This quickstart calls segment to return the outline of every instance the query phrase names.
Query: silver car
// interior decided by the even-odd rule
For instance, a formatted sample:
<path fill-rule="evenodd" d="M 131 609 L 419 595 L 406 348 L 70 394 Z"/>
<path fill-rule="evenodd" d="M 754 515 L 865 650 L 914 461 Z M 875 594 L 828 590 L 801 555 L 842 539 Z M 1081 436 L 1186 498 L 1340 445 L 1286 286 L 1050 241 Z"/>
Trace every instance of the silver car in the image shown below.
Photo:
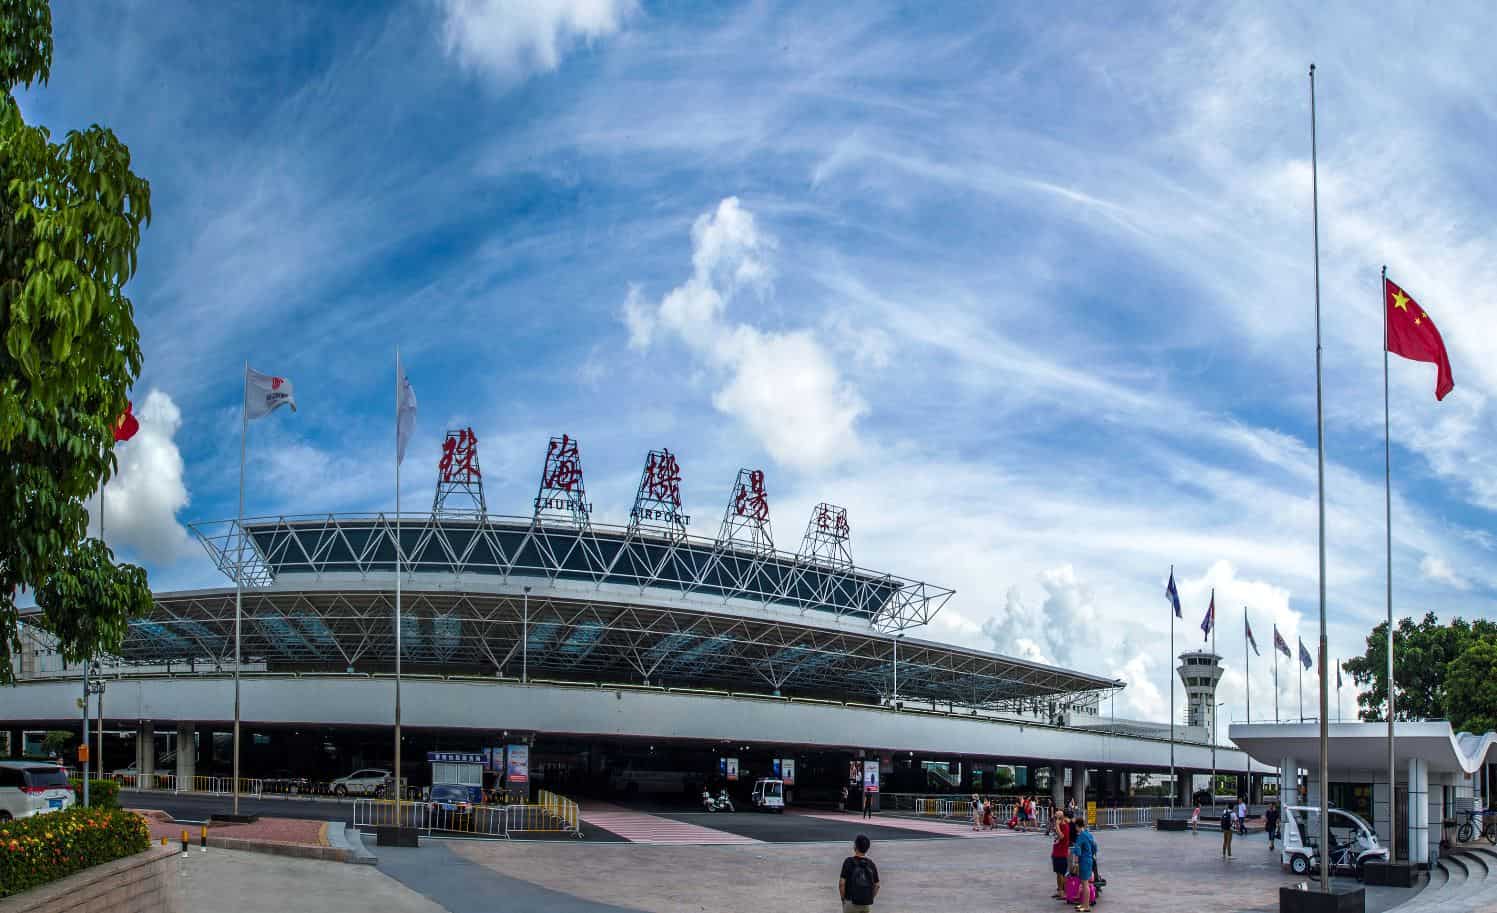
<path fill-rule="evenodd" d="M 390 771 L 379 769 L 362 769 L 332 781 L 330 785 L 333 793 L 338 796 L 355 795 L 382 796 L 390 782 L 391 776 Z"/>
<path fill-rule="evenodd" d="M 70 807 L 75 804 L 75 797 L 64 769 L 54 763 L 31 761 L 0 761 L 0 821 L 25 818 Z"/>

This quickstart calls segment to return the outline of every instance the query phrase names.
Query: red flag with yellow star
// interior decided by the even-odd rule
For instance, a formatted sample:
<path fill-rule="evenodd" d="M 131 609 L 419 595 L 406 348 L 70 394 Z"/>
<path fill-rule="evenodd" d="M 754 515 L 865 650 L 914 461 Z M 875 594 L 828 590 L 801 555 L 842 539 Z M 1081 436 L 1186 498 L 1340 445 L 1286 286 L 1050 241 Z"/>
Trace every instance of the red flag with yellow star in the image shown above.
<path fill-rule="evenodd" d="M 1436 399 L 1441 400 L 1455 387 L 1446 346 L 1434 323 L 1417 303 L 1398 285 L 1384 277 L 1387 338 L 1387 352 L 1413 360 L 1437 364 Z"/>

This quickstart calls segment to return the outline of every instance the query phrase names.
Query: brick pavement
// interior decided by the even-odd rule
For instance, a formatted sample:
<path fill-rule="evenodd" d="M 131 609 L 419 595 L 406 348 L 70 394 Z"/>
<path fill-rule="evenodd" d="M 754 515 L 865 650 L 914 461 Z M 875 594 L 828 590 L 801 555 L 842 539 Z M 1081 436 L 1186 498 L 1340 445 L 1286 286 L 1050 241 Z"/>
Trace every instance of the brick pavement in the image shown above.
<path fill-rule="evenodd" d="M 325 847 L 329 845 L 325 832 L 326 822 L 300 819 L 276 818 L 262 818 L 255 822 L 247 824 L 214 824 L 209 829 L 209 838 L 222 837 L 266 843 Z M 183 829 L 188 831 L 191 844 L 195 849 L 198 845 L 201 825 L 176 823 L 163 813 L 158 811 L 140 811 L 146 816 L 151 829 L 152 843 L 158 843 L 163 836 L 171 842 L 178 842 Z"/>
<path fill-rule="evenodd" d="M 740 911 L 760 913 L 836 910 L 835 885 L 840 864 L 849 849 L 837 843 L 673 847 L 615 844 L 452 844 L 451 852 L 501 874 L 590 901 L 620 904 L 646 911 Z M 1278 865 L 1261 835 L 1236 839 L 1232 860 L 1221 859 L 1219 834 L 1164 833 L 1137 829 L 1098 832 L 1100 869 L 1110 881 L 1099 907 L 1103 913 L 1226 913 L 1278 910 L 1277 888 L 1296 880 Z M 1017 913 L 1070 909 L 1050 898 L 1054 887 L 1046 840 L 914 840 L 876 842 L 872 851 L 886 884 L 876 907 L 882 913 Z"/>

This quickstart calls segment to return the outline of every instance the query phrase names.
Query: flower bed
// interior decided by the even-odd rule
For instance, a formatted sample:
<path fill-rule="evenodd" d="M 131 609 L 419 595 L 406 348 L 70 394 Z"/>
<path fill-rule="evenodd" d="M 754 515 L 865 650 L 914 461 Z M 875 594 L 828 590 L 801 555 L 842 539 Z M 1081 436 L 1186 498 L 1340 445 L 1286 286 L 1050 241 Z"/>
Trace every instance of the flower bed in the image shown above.
<path fill-rule="evenodd" d="M 120 808 L 119 797 L 120 787 L 119 783 L 113 780 L 95 779 L 89 779 L 90 805 L 98 809 L 115 809 Z M 77 778 L 70 778 L 69 783 L 75 794 L 75 798 L 78 803 L 82 803 L 83 793 L 82 779 Z"/>
<path fill-rule="evenodd" d="M 135 813 L 119 810 L 74 808 L 24 819 L 0 822 L 0 897 L 18 893 L 96 865 L 143 851 L 149 847 L 149 831 L 145 820 Z"/>

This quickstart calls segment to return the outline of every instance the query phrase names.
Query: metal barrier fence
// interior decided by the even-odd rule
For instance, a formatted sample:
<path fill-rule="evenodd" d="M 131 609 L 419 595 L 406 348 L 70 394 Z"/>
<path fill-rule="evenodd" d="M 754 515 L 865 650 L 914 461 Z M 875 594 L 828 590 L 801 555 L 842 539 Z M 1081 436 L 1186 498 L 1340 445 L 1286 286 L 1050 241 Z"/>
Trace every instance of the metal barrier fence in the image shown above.
<path fill-rule="evenodd" d="M 904 794 L 885 794 L 881 799 L 885 810 L 914 812 L 917 816 L 956 820 L 970 820 L 972 815 L 971 800 L 930 796 L 915 796 Z M 1152 827 L 1157 819 L 1170 815 L 1170 808 L 1162 806 L 1097 808 L 1097 826 L 1116 829 L 1126 827 Z M 1017 803 L 994 804 L 994 822 L 996 826 L 1006 826 L 1007 822 L 1017 818 Z M 1029 828 L 1048 829 L 1053 812 L 1047 805 L 1036 806 L 1033 819 L 1027 823 Z"/>
<path fill-rule="evenodd" d="M 194 776 L 189 782 L 173 774 L 125 774 L 118 773 L 109 775 L 109 779 L 119 783 L 122 789 L 201 793 L 216 795 L 232 795 L 234 779 L 229 777 Z M 241 796 L 259 797 L 263 794 L 264 785 L 261 779 L 239 778 Z"/>
<path fill-rule="evenodd" d="M 1099 825 L 1115 829 L 1125 827 L 1152 827 L 1158 818 L 1168 816 L 1170 811 L 1169 807 L 1136 807 L 1098 809 Z"/>
<path fill-rule="evenodd" d="M 567 833 L 581 838 L 579 813 L 575 801 L 541 790 L 538 803 L 454 808 L 446 808 L 426 802 L 397 801 L 385 799 L 354 799 L 353 823 L 355 827 L 397 826 L 414 828 L 429 835 L 435 832 L 479 836 L 506 837 L 513 833 Z"/>

